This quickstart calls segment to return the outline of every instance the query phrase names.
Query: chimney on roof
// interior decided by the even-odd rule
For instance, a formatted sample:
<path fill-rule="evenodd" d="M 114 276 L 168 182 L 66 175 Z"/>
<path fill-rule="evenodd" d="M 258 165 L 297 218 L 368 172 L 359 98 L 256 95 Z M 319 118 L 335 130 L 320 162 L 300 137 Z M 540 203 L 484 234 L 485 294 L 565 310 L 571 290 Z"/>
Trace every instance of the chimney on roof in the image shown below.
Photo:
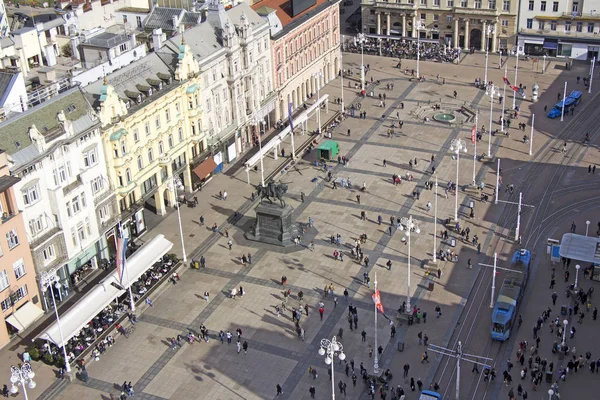
<path fill-rule="evenodd" d="M 153 46 L 155 51 L 158 50 L 163 47 L 165 39 L 166 39 L 166 35 L 163 33 L 161 28 L 158 28 L 153 30 L 152 35 Z"/>

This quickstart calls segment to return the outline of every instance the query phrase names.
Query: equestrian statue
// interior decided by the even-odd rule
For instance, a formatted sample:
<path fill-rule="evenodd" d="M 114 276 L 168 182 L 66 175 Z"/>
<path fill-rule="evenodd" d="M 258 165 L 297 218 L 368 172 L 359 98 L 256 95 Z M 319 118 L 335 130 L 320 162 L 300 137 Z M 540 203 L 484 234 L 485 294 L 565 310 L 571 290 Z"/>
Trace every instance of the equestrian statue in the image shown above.
<path fill-rule="evenodd" d="M 260 197 L 261 204 L 264 199 L 266 199 L 273 205 L 273 199 L 279 200 L 281 208 L 285 208 L 286 204 L 283 198 L 288 189 L 288 184 L 276 184 L 273 182 L 269 182 L 266 186 L 258 185 L 256 187 L 257 193 Z"/>

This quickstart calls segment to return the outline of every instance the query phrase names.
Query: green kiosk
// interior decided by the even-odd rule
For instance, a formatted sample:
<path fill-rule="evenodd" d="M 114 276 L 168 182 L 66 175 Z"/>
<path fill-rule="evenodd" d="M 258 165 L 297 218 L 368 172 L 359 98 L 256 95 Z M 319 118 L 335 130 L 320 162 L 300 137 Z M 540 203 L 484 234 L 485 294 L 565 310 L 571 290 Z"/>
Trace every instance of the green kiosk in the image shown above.
<path fill-rule="evenodd" d="M 339 151 L 339 144 L 336 142 L 331 140 L 327 140 L 317 147 L 317 155 L 319 159 L 332 160 L 338 155 Z"/>

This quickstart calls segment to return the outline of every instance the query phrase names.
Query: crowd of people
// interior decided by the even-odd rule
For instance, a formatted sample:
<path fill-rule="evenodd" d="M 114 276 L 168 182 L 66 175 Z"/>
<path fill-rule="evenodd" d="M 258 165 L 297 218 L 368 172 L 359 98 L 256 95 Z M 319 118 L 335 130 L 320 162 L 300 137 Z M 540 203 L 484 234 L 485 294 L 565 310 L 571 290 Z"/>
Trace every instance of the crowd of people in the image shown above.
<path fill-rule="evenodd" d="M 402 59 L 415 59 L 417 58 L 417 41 L 413 40 L 409 41 L 397 39 L 388 39 L 366 38 L 363 47 L 364 54 L 382 55 L 383 56 L 394 57 Z M 460 58 L 461 50 L 460 48 L 453 49 L 448 46 L 437 43 L 423 42 L 418 42 L 420 50 L 420 59 L 423 60 L 439 62 L 455 62 Z M 348 42 L 345 47 L 345 51 L 357 53 L 361 52 L 361 43 Z"/>

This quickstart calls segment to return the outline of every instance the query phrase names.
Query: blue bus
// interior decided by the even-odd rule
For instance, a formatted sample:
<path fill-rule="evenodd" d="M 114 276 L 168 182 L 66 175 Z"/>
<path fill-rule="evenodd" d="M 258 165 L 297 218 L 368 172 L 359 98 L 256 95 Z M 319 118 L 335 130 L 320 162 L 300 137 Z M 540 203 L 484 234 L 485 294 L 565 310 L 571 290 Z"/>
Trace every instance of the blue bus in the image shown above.
<path fill-rule="evenodd" d="M 422 391 L 418 400 L 441 400 L 442 398 L 442 396 L 438 393 L 433 391 L 425 390 L 423 391 Z"/>
<path fill-rule="evenodd" d="M 577 105 L 581 102 L 582 93 L 581 91 L 573 90 L 566 99 L 562 100 L 554 105 L 554 106 L 546 116 L 552 119 L 561 116 L 562 112 L 563 102 L 566 109 L 567 108 L 572 105 Z"/>
<path fill-rule="evenodd" d="M 504 280 L 496 301 L 492 314 L 491 336 L 493 340 L 506 341 L 510 336 L 521 300 L 527 283 L 531 256 L 530 252 L 525 249 L 520 249 L 513 254 L 511 268 Z"/>

